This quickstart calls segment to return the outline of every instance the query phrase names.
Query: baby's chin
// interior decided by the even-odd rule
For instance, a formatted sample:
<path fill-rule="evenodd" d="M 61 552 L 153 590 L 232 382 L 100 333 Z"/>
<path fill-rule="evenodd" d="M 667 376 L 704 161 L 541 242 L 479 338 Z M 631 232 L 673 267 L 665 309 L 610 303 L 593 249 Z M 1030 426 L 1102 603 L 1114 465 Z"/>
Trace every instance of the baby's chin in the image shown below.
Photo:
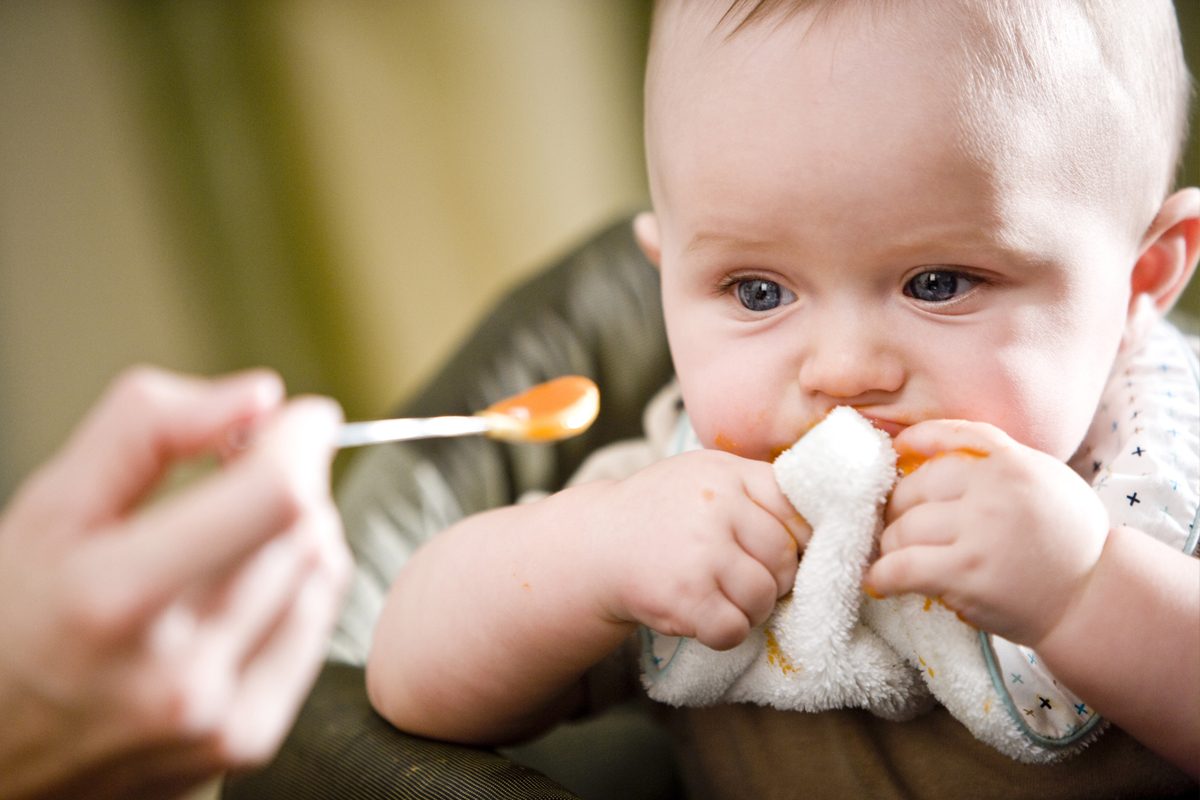
<path fill-rule="evenodd" d="M 780 438 L 777 442 L 766 442 L 744 438 L 738 439 L 729 434 L 717 433 L 710 438 L 700 434 L 701 445 L 706 449 L 721 451 L 747 459 L 761 461 L 769 463 L 774 461 L 781 453 L 788 449 L 800 438 L 799 434 L 789 439 Z"/>

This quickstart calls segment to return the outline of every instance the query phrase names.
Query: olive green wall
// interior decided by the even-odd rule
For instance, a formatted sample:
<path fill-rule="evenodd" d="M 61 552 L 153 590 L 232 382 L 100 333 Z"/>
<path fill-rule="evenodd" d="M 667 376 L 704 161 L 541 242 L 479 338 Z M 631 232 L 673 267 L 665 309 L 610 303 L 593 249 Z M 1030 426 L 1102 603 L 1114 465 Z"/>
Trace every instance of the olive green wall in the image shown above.
<path fill-rule="evenodd" d="M 646 204 L 640 130 L 640 87 L 649 0 L 440 0 L 433 2 L 302 0 L 190 0 L 150 3 L 133 0 L 7 0 L 0 6 L 0 494 L 5 498 L 19 477 L 48 455 L 115 373 L 136 361 L 207 373 L 262 363 L 280 370 L 293 390 L 332 393 L 356 418 L 382 413 L 431 371 L 501 291 L 605 221 Z M 1191 68 L 1200 72 L 1200 0 L 1176 0 Z M 1184 184 L 1200 185 L 1199 138 L 1192 137 Z M 1200 281 L 1193 281 L 1181 306 L 1200 318 Z"/>
<path fill-rule="evenodd" d="M 440 0 L 432 2 L 301 0 L 188 0 L 148 3 L 137 0 L 8 0 L 0 5 L 0 420 L 0 499 L 59 443 L 112 376 L 129 363 L 150 362 L 204 374 L 263 363 L 281 371 L 293 392 L 324 392 L 339 398 L 353 418 L 384 413 L 430 371 L 503 290 L 600 225 L 647 204 L 641 151 L 640 96 L 648 11 L 646 0 Z"/>

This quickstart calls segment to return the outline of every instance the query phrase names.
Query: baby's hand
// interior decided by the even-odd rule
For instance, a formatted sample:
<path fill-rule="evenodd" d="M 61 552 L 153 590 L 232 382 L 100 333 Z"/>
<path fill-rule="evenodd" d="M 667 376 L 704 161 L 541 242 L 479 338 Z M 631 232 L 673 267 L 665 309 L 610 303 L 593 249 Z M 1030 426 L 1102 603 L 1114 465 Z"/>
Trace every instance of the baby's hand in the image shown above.
<path fill-rule="evenodd" d="M 605 507 L 613 511 L 603 519 L 603 556 L 608 611 L 615 619 L 640 623 L 662 634 L 692 637 L 713 649 L 728 649 L 743 641 L 750 629 L 767 619 L 777 599 L 791 590 L 798 562 L 798 549 L 812 533 L 777 486 L 771 465 L 716 451 L 696 451 L 661 461 L 626 479 L 606 486 Z"/>
<path fill-rule="evenodd" d="M 866 575 L 867 589 L 882 595 L 913 592 L 939 597 L 972 625 L 1035 648 L 1054 627 L 1081 592 L 1103 548 L 1109 527 L 1106 510 L 1090 487 L 1066 465 L 1046 454 L 1017 443 L 993 425 L 938 419 L 912 426 L 894 440 L 902 462 L 929 460 L 898 483 L 887 508 L 880 557 Z"/>

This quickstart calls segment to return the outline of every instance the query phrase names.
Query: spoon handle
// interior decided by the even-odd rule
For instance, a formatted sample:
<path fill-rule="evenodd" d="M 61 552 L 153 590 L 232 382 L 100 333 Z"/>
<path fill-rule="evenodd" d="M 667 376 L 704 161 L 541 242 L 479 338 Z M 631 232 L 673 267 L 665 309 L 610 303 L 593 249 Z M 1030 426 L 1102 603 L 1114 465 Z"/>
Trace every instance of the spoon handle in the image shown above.
<path fill-rule="evenodd" d="M 486 434 L 496 426 L 486 416 L 439 416 L 426 418 L 400 418 L 347 423 L 342 426 L 337 442 L 339 449 L 386 442 L 430 438 Z"/>

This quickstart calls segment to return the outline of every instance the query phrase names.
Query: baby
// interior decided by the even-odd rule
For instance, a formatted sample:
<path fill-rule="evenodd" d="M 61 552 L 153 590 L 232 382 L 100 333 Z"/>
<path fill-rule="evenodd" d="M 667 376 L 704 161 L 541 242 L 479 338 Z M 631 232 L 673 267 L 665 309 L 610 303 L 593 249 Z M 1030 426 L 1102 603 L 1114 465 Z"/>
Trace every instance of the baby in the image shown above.
<path fill-rule="evenodd" d="M 635 234 L 661 273 L 664 314 L 686 418 L 703 449 L 667 457 L 623 479 L 582 483 L 538 502 L 472 516 L 436 537 L 399 574 L 379 623 L 368 669 L 369 691 L 378 710 L 405 730 L 441 738 L 491 743 L 529 736 L 580 708 L 585 673 L 621 646 L 638 625 L 721 649 L 738 645 L 789 589 L 810 530 L 779 491 L 768 462 L 837 405 L 851 406 L 893 437 L 900 455 L 927 462 L 897 482 L 866 589 L 879 596 L 915 592 L 937 597 L 978 628 L 1032 648 L 1056 678 L 1153 753 L 1195 775 L 1200 769 L 1200 562 L 1110 518 L 1092 485 L 1088 448 L 1115 365 L 1150 335 L 1183 341 L 1160 320 L 1184 288 L 1200 257 L 1200 190 L 1171 191 L 1184 136 L 1189 83 L 1169 0 L 954 0 L 762 2 L 667 0 L 656 9 L 646 84 L 646 146 L 654 213 L 638 217 Z M 939 763 L 982 764 L 978 741 L 956 738 L 942 716 L 894 724 L 832 711 L 809 715 L 752 707 L 691 710 L 692 781 L 713 791 L 768 792 L 772 780 L 729 754 L 775 750 L 779 762 L 854 739 L 902 774 L 914 740 L 935 741 Z M 1107 768 L 1137 781 L 1171 768 L 1108 735 L 1081 756 L 1102 782 Z M 1199 419 L 1183 419 L 1177 446 L 1193 460 Z M 979 775 L 1013 791 L 1015 770 L 1045 769 L 1013 764 Z M 774 781 L 813 781 L 820 776 L 785 770 Z M 1179 346 L 1171 358 L 1194 366 L 1194 354 Z M 769 731 L 734 751 L 729 742 Z"/>

